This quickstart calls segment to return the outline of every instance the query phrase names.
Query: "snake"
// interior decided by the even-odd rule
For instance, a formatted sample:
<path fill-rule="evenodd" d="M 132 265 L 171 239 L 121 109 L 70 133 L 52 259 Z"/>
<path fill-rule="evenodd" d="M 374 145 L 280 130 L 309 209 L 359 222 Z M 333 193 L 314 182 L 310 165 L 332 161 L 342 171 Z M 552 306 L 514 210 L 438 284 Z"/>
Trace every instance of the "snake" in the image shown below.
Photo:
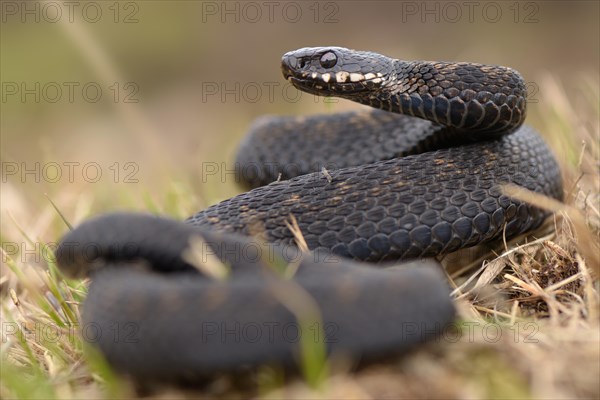
<path fill-rule="evenodd" d="M 328 361 L 340 357 L 356 365 L 409 351 L 420 343 L 437 339 L 457 317 L 447 281 L 436 257 L 476 245 L 533 231 L 548 217 L 548 211 L 506 195 L 503 186 L 511 184 L 561 201 L 563 192 L 559 166 L 548 146 L 532 127 L 525 125 L 527 86 L 519 72 L 507 67 L 464 62 L 404 61 L 372 52 L 335 47 L 302 48 L 284 54 L 280 63 L 284 79 L 304 93 L 346 99 L 368 106 L 355 111 L 304 116 L 264 116 L 256 120 L 240 144 L 236 159 L 235 178 L 249 190 L 209 207 L 182 221 L 145 213 L 113 212 L 90 218 L 63 236 L 56 250 L 57 264 L 68 278 L 92 278 L 82 312 L 84 340 L 95 346 L 115 369 L 138 380 L 193 380 L 219 373 L 249 372 L 266 365 L 293 372 L 301 371 L 308 357 L 322 351 Z"/>

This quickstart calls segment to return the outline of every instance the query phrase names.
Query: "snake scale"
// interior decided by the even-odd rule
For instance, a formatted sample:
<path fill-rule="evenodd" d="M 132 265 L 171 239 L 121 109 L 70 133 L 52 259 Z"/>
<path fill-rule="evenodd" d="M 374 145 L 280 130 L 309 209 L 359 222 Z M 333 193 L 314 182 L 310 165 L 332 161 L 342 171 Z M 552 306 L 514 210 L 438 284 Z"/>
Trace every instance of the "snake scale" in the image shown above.
<path fill-rule="evenodd" d="M 526 114 L 526 90 L 523 78 L 511 68 L 470 63 L 403 61 L 376 54 L 337 47 L 303 48 L 282 56 L 282 75 L 298 89 L 317 95 L 341 97 L 373 107 L 365 111 L 303 117 L 264 117 L 257 120 L 239 148 L 236 176 L 253 189 L 197 213 L 184 223 L 156 216 L 115 212 L 86 221 L 64 236 L 56 251 L 58 264 L 69 277 L 92 276 L 83 311 L 83 326 L 93 326 L 95 335 L 83 338 L 97 346 L 114 368 L 137 379 L 194 379 L 220 372 L 236 372 L 267 364 L 297 371 L 307 351 L 301 339 L 322 347 L 330 357 L 340 355 L 359 362 L 405 351 L 433 337 L 454 319 L 455 312 L 440 266 L 429 258 L 505 236 L 509 238 L 538 227 L 547 215 L 543 210 L 504 195 L 501 185 L 514 184 L 561 200 L 562 194 L 561 171 L 545 143 L 532 128 L 523 125 Z M 216 263 L 229 274 L 224 278 L 206 267 Z M 310 252 L 298 251 L 298 229 Z M 390 268 L 380 268 L 401 260 L 406 263 Z M 363 261 L 378 262 L 374 268 Z"/>

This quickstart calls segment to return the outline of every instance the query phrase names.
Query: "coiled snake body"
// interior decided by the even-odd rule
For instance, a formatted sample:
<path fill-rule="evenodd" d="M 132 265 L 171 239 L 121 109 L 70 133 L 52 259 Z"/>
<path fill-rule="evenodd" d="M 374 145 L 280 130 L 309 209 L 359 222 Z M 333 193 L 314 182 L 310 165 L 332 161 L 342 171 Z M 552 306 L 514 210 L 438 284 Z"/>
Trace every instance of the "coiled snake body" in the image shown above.
<path fill-rule="evenodd" d="M 563 198 L 559 169 L 549 149 L 533 129 L 522 125 L 526 115 L 525 86 L 520 74 L 509 68 L 468 63 L 406 62 L 367 52 L 332 47 L 302 49 L 283 55 L 282 73 L 294 86 L 309 93 L 346 98 L 383 110 L 305 117 L 265 117 L 256 122 L 238 151 L 238 178 L 256 188 L 197 213 L 184 224 L 157 217 L 121 213 L 104 216 L 86 222 L 64 237 L 56 252 L 59 265 L 71 276 L 93 275 L 84 310 L 84 323 L 97 325 L 105 335 L 94 341 L 113 366 L 139 379 L 192 377 L 265 364 L 294 368 L 301 364 L 302 354 L 299 337 L 309 335 L 330 354 L 343 354 L 362 360 L 401 351 L 429 338 L 427 333 L 438 332 L 455 316 L 448 290 L 434 261 L 422 261 L 395 268 L 373 268 L 348 260 L 387 261 L 418 259 L 447 253 L 506 235 L 510 237 L 537 227 L 547 215 L 542 210 L 503 195 L 502 185 L 510 183 L 556 198 Z M 217 261 L 231 268 L 227 280 L 214 279 L 194 267 Z M 295 223 L 311 253 L 294 252 L 298 235 L 289 228 Z M 278 273 L 276 265 L 293 265 L 293 273 Z M 189 261 L 200 245 L 201 260 Z M 110 336 L 116 326 L 122 330 L 119 337 Z M 307 318 L 315 323 L 301 325 Z"/>

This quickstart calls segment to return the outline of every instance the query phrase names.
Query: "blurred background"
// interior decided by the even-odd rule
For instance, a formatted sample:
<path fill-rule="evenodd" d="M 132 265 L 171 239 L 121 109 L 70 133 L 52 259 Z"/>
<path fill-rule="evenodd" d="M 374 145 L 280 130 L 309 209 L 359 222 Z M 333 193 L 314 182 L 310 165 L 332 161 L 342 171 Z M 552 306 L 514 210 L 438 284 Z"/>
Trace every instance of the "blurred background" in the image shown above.
<path fill-rule="evenodd" d="M 577 164 L 582 139 L 565 127 L 580 126 L 597 142 L 598 120 L 579 116 L 598 115 L 599 33 L 599 2 L 423 2 L 419 1 L 247 2 L 153 1 L 127 2 L 68 2 L 2 1 L 1 64 L 2 98 L 1 106 L 2 228 L 13 221 L 51 238 L 59 233 L 45 230 L 56 216 L 49 200 L 72 222 L 90 214 L 117 209 L 152 210 L 181 218 L 240 191 L 231 175 L 236 147 L 251 122 L 260 115 L 327 113 L 361 107 L 340 99 L 330 101 L 297 92 L 282 78 L 279 65 L 282 53 L 299 47 L 333 45 L 373 51 L 401 59 L 452 60 L 507 65 L 520 71 L 528 82 L 529 97 L 528 122 L 544 134 L 565 166 Z M 573 120 L 563 124 L 556 111 Z"/>

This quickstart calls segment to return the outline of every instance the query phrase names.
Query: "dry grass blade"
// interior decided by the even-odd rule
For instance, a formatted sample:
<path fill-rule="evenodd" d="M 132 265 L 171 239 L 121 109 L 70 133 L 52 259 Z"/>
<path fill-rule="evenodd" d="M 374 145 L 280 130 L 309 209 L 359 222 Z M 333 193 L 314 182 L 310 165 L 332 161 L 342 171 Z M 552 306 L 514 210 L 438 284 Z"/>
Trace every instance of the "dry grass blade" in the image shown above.
<path fill-rule="evenodd" d="M 224 264 L 220 260 L 212 251 L 210 246 L 199 236 L 191 236 L 189 246 L 184 252 L 182 258 L 196 268 L 201 273 L 216 280 L 226 280 L 229 275 L 229 268 Z"/>
<path fill-rule="evenodd" d="M 578 247 L 584 257 L 592 267 L 597 277 L 600 276 L 600 250 L 597 239 L 590 231 L 587 226 L 585 218 L 579 210 L 574 207 L 562 203 L 554 199 L 527 190 L 513 185 L 508 185 L 504 187 L 505 193 L 511 197 L 537 206 L 552 212 L 561 213 L 567 217 L 572 223 L 575 231 Z"/>
<path fill-rule="evenodd" d="M 286 225 L 289 230 L 293 234 L 296 244 L 300 250 L 304 252 L 308 252 L 309 250 L 308 246 L 301 231 L 297 221 L 294 215 L 290 214 L 289 221 L 286 221 Z"/>
<path fill-rule="evenodd" d="M 520 279 L 514 276 L 505 273 L 504 278 L 513 282 L 517 285 L 517 287 L 522 289 L 534 295 L 538 296 L 542 296 L 544 295 L 543 291 L 540 287 L 536 287 L 537 285 L 527 283 Z"/>
<path fill-rule="evenodd" d="M 498 275 L 506 265 L 502 258 L 498 258 L 493 260 L 485 265 L 485 269 L 477 281 L 474 286 L 470 291 L 475 292 L 490 284 Z"/>
<path fill-rule="evenodd" d="M 46 193 L 45 195 L 46 197 L 54 209 L 65 224 L 68 228 L 69 230 L 73 230 L 73 228 L 72 224 L 68 221 L 60 210 L 52 200 Z"/>
<path fill-rule="evenodd" d="M 544 289 L 548 292 L 552 292 L 568 284 L 576 281 L 582 278 L 583 274 L 579 273 L 568 277 L 561 281 L 555 284 L 549 286 Z"/>

